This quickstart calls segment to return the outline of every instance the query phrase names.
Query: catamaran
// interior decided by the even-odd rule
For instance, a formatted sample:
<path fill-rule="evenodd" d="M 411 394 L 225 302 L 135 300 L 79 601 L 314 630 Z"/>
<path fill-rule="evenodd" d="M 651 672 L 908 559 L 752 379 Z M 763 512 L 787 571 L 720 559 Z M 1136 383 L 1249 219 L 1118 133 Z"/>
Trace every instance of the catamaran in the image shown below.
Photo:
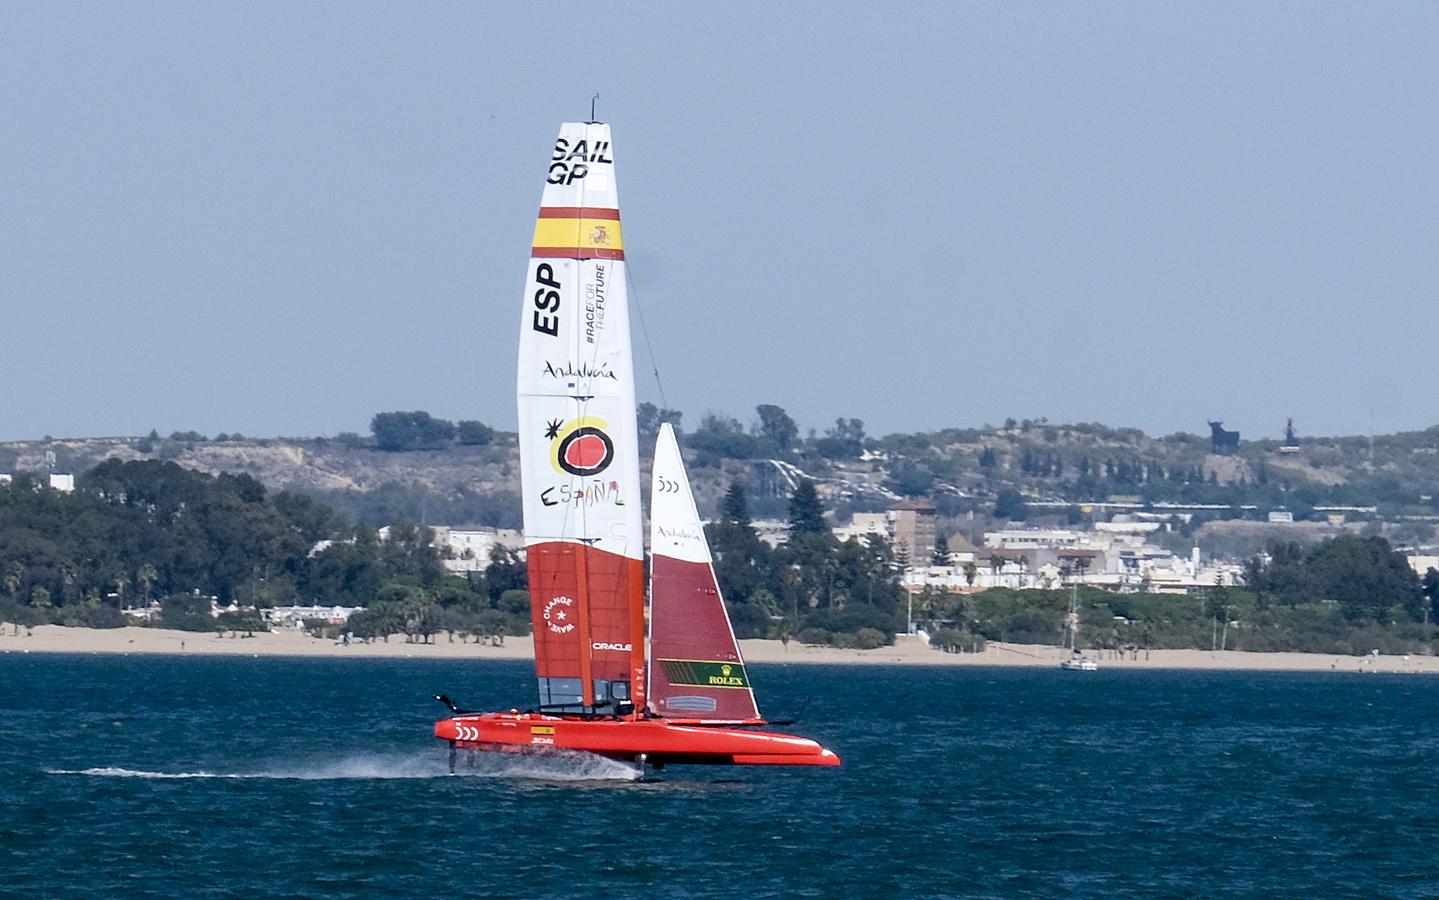
<path fill-rule="evenodd" d="M 519 442 L 522 498 L 539 702 L 529 711 L 467 713 L 442 696 L 454 715 L 435 723 L 435 736 L 449 743 L 451 772 L 459 751 L 583 751 L 645 767 L 679 763 L 838 766 L 840 757 L 811 740 L 767 731 L 715 577 L 709 550 L 673 429 L 665 424 L 658 435 L 651 482 L 650 637 L 646 640 L 644 552 L 639 452 L 624 251 L 609 125 L 589 122 L 563 124 L 549 161 L 524 292 L 518 371 Z"/>

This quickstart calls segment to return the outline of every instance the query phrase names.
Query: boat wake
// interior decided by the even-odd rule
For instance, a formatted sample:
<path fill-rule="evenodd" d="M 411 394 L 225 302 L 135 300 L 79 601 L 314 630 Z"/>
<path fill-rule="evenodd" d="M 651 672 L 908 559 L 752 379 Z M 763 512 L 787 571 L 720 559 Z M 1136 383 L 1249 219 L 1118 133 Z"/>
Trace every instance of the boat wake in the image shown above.
<path fill-rule="evenodd" d="M 46 774 L 60 775 L 158 779 L 195 779 L 256 777 L 251 775 L 214 773 L 202 771 L 192 772 L 164 772 L 137 770 L 118 767 L 93 767 L 80 770 L 54 769 L 45 769 Z"/>
<path fill-rule="evenodd" d="M 229 772 L 203 770 L 187 771 L 157 771 L 108 766 L 79 769 L 46 769 L 49 775 L 175 780 L 194 779 L 319 781 L 328 780 L 372 780 L 450 778 L 443 754 L 426 753 L 402 755 L 357 755 L 329 762 L 280 766 L 251 771 Z M 461 765 L 456 775 L 470 778 L 568 782 L 603 781 L 634 781 L 640 776 L 636 769 L 623 763 L 583 753 L 532 755 L 482 753 L 477 755 L 474 768 Z"/>
<path fill-rule="evenodd" d="M 588 753 L 555 750 L 541 754 L 519 753 L 476 753 L 475 768 L 470 768 L 462 761 L 455 774 L 460 777 L 503 778 L 542 781 L 636 781 L 641 777 L 639 770 L 627 764 Z"/>

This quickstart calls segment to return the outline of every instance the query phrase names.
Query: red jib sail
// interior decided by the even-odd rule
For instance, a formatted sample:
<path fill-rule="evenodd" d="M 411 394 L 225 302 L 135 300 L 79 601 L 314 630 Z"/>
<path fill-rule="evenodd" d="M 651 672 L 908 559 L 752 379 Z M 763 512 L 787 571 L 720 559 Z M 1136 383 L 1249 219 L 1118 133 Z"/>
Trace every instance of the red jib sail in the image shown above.
<path fill-rule="evenodd" d="M 601 123 L 566 123 L 561 129 L 549 161 L 524 293 L 518 368 L 519 436 L 523 511 L 540 701 L 545 709 L 619 713 L 645 704 L 643 542 L 634 388 L 623 247 L 609 126 Z"/>
<path fill-rule="evenodd" d="M 716 580 L 709 550 L 673 431 L 667 423 L 661 427 L 654 460 L 651 501 L 651 659 L 650 710 L 664 718 L 733 723 L 760 721 L 755 698 Z"/>

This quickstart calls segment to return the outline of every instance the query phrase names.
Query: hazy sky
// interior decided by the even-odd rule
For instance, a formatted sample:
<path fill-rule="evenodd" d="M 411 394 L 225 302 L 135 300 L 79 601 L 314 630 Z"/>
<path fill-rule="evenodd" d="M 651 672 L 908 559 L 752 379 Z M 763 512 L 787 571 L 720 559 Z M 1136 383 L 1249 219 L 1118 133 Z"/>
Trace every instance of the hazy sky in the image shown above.
<path fill-rule="evenodd" d="M 1214 417 L 1250 436 L 1279 435 L 1287 415 L 1307 434 L 1419 429 L 1438 422 L 1432 362 L 1439 302 L 1439 5 L 1383 3 L 706 4 L 2 3 L 0 7 L 0 439 L 188 430 L 286 436 L 366 430 L 373 411 L 412 408 L 514 428 L 514 371 L 521 288 L 548 154 L 559 122 L 587 118 L 592 93 L 613 129 L 627 252 L 669 404 L 693 427 L 707 409 L 749 420 L 757 402 L 784 405 L 806 429 L 854 415 L 874 434 L 1035 417 L 1198 432 Z M 651 368 L 642 335 L 636 333 L 637 368 Z M 660 402 L 653 377 L 644 376 L 639 396 Z"/>

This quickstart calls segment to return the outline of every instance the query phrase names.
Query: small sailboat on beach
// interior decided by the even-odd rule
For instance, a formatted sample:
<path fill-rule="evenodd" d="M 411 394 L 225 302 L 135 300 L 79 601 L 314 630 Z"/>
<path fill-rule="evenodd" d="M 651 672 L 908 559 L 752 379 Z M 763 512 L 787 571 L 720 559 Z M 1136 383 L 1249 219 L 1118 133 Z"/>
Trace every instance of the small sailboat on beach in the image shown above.
<path fill-rule="evenodd" d="M 450 745 L 452 772 L 458 751 L 583 751 L 636 764 L 839 765 L 839 756 L 808 739 L 766 731 L 721 597 L 675 435 L 666 424 L 658 437 L 652 482 L 651 635 L 647 641 L 639 449 L 623 243 L 609 125 L 590 122 L 564 124 L 554 145 L 533 240 L 520 331 L 518 390 L 521 483 L 539 700 L 533 710 L 486 713 L 463 712 L 444 697 L 454 715 L 435 723 L 434 735 Z"/>

